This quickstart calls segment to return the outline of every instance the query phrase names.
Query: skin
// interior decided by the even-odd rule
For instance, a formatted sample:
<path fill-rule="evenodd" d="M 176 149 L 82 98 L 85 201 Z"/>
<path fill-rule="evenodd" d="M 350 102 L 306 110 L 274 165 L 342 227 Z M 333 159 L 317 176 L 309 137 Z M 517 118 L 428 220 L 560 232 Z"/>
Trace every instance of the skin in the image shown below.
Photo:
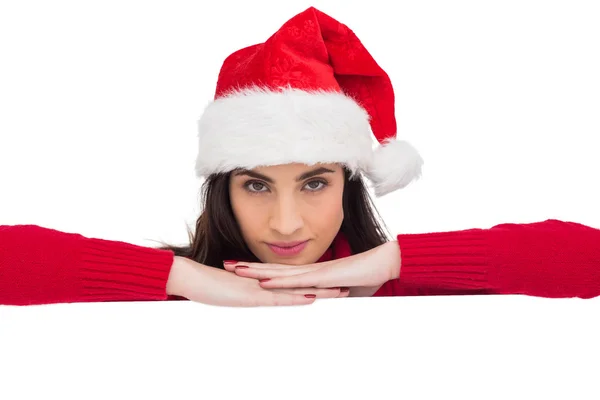
<path fill-rule="evenodd" d="M 231 174 L 229 189 L 232 208 L 244 239 L 251 251 L 261 262 L 291 265 L 302 265 L 314 263 L 324 254 L 339 231 L 344 217 L 342 198 L 344 186 L 344 176 L 342 167 L 334 163 L 323 163 L 310 166 L 304 164 L 295 163 L 289 164 L 255 168 L 249 171 L 237 171 Z M 273 252 L 267 243 L 301 241 L 308 240 L 307 246 L 298 255 L 279 255 Z M 308 177 L 300 178 L 304 174 L 313 172 L 322 168 L 326 169 Z"/>

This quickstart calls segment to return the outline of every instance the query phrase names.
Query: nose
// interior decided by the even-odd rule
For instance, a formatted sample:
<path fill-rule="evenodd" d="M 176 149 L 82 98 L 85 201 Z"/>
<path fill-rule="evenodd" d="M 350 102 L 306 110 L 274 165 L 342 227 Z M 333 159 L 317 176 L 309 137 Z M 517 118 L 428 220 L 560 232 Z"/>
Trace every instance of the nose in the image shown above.
<path fill-rule="evenodd" d="M 284 197 L 280 197 L 273 206 L 269 223 L 270 228 L 276 231 L 283 236 L 292 236 L 297 231 L 303 227 L 304 222 L 297 204 L 293 196 L 286 196 Z"/>

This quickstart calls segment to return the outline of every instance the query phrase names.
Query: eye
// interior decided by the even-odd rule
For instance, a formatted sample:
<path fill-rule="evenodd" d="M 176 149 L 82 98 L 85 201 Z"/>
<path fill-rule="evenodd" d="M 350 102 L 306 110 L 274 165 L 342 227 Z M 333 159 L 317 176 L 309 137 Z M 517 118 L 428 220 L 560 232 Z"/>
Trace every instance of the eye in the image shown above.
<path fill-rule="evenodd" d="M 323 189 L 327 186 L 327 182 L 322 180 L 314 180 L 312 181 L 307 183 L 306 186 L 307 187 L 309 188 L 309 191 L 315 192 Z M 321 185 L 323 186 L 318 186 Z"/>
<path fill-rule="evenodd" d="M 252 193 L 255 193 L 264 192 L 263 188 L 266 188 L 266 185 L 258 181 L 248 181 L 244 186 L 246 190 L 247 190 Z"/>

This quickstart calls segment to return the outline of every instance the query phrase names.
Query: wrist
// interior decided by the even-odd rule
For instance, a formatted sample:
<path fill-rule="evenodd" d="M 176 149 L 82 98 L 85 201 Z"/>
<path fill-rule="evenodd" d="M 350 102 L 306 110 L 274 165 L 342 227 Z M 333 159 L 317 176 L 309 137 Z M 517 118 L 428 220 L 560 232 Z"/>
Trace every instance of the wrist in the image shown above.
<path fill-rule="evenodd" d="M 183 296 L 186 271 L 188 267 L 186 258 L 178 256 L 175 256 L 169 274 L 166 286 L 166 294 L 170 296 Z"/>
<path fill-rule="evenodd" d="M 388 242 L 383 245 L 386 251 L 386 260 L 388 264 L 390 272 L 390 280 L 394 279 L 398 279 L 400 275 L 401 263 L 401 252 L 399 244 L 397 240 L 393 240 Z"/>

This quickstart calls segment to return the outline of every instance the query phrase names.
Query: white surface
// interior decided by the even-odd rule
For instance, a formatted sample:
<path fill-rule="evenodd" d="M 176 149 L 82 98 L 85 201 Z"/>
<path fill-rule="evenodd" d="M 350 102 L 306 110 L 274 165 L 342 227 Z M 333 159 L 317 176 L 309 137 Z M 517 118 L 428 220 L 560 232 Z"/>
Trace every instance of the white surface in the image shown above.
<path fill-rule="evenodd" d="M 543 399 L 547 398 L 598 399 L 598 364 L 600 355 L 598 315 L 600 308 L 599 300 L 554 300 L 514 296 L 456 297 L 382 298 L 322 300 L 310 307 L 239 309 L 218 308 L 189 302 L 169 303 L 124 303 L 61 305 L 21 309 L 0 307 L 0 378 L 0 398 L 15 399 L 52 398 L 81 399 L 131 398 L 212 399 L 257 398 L 267 399 L 378 398 Z"/>
<path fill-rule="evenodd" d="M 235 49 L 264 40 L 289 18 L 312 4 L 350 26 L 392 78 L 396 89 L 399 136 L 413 143 L 426 159 L 422 181 L 376 202 L 389 227 L 395 233 L 437 231 L 489 226 L 506 222 L 530 222 L 553 218 L 576 221 L 600 228 L 598 173 L 600 89 L 600 13 L 596 1 L 368 1 L 208 2 L 198 1 L 117 1 L 89 2 L 56 0 L 0 2 L 0 224 L 32 223 L 91 236 L 153 246 L 156 239 L 179 244 L 187 239 L 186 226 L 197 217 L 199 184 L 193 173 L 196 150 L 196 121 L 212 93 L 222 60 Z M 509 297 L 354 299 L 320 302 L 311 308 L 235 310 L 185 303 L 86 304 L 0 309 L 0 399 L 63 398 L 245 398 L 250 393 L 261 393 L 261 398 L 375 398 L 379 395 L 397 398 L 598 398 L 599 301 L 533 299 Z"/>

